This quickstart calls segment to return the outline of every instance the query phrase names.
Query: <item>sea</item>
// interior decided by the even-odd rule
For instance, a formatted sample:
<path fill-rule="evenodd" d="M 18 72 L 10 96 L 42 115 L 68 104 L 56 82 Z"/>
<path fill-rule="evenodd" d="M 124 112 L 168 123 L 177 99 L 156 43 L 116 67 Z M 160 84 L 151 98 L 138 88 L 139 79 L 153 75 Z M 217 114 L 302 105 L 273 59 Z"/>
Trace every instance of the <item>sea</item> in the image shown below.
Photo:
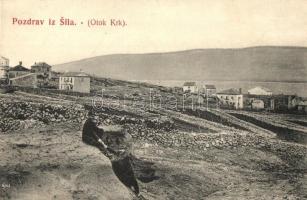
<path fill-rule="evenodd" d="M 184 81 L 180 80 L 139 80 L 136 82 L 144 82 L 157 85 L 169 87 L 181 87 L 185 83 L 183 82 L 189 81 L 196 82 L 198 86 L 204 85 L 207 84 L 215 85 L 215 88 L 216 86 L 218 92 L 227 89 L 233 88 L 237 88 L 237 89 L 241 88 L 243 93 L 247 93 L 248 90 L 255 87 L 259 86 L 264 87 L 270 89 L 273 93 L 274 94 L 278 94 L 293 95 L 295 94 L 301 97 L 307 97 L 307 82 L 272 82 L 250 81 L 217 81 L 213 80 L 207 81 L 202 81 L 188 80 Z"/>

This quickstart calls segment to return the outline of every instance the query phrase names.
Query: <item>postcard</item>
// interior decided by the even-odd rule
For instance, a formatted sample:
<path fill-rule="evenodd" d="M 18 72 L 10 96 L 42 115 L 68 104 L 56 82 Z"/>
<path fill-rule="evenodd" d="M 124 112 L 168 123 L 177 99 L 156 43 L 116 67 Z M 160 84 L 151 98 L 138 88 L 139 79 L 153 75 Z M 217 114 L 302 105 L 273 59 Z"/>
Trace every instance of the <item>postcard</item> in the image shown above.
<path fill-rule="evenodd" d="M 131 1 L 113 0 L 0 0 L 0 199 L 33 200 L 115 200 L 124 199 L 155 200 L 174 199 L 178 200 L 195 199 L 220 200 L 224 199 L 307 200 L 307 2 L 303 0 L 191 0 L 137 0 Z"/>

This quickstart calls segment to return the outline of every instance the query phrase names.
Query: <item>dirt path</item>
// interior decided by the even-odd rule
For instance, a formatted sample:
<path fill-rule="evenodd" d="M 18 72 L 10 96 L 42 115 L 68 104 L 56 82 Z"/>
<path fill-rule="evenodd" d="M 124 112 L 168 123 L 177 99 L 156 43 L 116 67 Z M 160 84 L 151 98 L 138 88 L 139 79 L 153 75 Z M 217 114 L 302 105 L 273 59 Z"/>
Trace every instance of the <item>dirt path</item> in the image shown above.
<path fill-rule="evenodd" d="M 114 174 L 109 160 L 96 149 L 83 144 L 80 138 L 80 132 L 71 127 L 62 127 L 50 127 L 38 130 L 33 130 L 21 131 L 10 134 L 0 135 L 1 140 L 0 165 L 1 182 L 9 186 L 1 189 L 0 197 L 3 199 L 47 199 L 109 199 L 131 199 L 132 195 L 128 189 L 124 187 Z"/>

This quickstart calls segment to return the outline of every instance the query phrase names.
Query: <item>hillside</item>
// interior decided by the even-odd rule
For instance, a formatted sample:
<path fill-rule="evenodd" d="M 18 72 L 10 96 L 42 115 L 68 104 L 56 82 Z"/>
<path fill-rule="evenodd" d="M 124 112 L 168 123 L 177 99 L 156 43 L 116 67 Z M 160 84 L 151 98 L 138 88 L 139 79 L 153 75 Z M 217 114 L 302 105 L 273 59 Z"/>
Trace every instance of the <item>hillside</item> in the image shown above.
<path fill-rule="evenodd" d="M 78 71 L 81 69 L 85 72 L 99 76 L 113 78 L 128 80 L 222 80 L 239 80 L 262 81 L 307 81 L 307 48 L 299 47 L 249 47 L 251 48 L 231 49 L 202 49 L 163 53 L 133 54 L 120 54 L 106 55 L 84 59 L 67 63 L 57 65 L 53 66 L 56 71 Z"/>
<path fill-rule="evenodd" d="M 133 166 L 142 196 L 137 197 L 121 182 L 110 161 L 99 149 L 83 143 L 81 138 L 84 121 L 87 117 L 93 97 L 81 97 L 52 93 L 29 93 L 18 91 L 8 94 L 0 94 L 0 199 L 7 200 L 60 199 L 67 200 L 122 199 L 137 200 L 174 199 L 178 200 L 195 199 L 223 200 L 228 199 L 244 200 L 249 199 L 281 199 L 294 200 L 307 198 L 307 132 L 306 128 L 307 120 L 305 115 L 290 115 L 262 112 L 250 112 L 246 111 L 196 108 L 176 109 L 166 107 L 151 109 L 142 105 L 146 83 L 137 88 L 137 84 L 108 79 L 96 79 L 96 85 L 100 81 L 105 85 L 107 95 L 104 95 L 104 103 L 100 108 L 96 107 L 95 114 L 99 126 L 120 125 L 133 137 Z M 128 98 L 113 102 L 114 98 L 122 95 L 123 91 L 132 94 L 134 98 Z M 166 96 L 165 88 L 158 87 L 153 90 L 164 90 Z"/>

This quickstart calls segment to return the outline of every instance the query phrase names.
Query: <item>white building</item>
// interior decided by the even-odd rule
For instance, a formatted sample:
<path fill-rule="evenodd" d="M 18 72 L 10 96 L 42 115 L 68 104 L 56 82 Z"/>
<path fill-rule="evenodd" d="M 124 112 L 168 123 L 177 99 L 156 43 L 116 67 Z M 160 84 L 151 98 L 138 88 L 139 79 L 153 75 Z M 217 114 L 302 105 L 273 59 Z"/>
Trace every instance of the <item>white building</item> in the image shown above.
<path fill-rule="evenodd" d="M 9 68 L 8 66 L 0 66 L 0 79 L 7 79 L 7 75 Z"/>
<path fill-rule="evenodd" d="M 0 56 L 0 66 L 9 66 L 9 59 L 2 56 Z"/>
<path fill-rule="evenodd" d="M 44 62 L 35 62 L 34 65 L 31 66 L 31 71 L 34 73 L 39 74 L 49 79 L 52 77 L 52 66 L 51 66 Z"/>
<path fill-rule="evenodd" d="M 265 106 L 263 101 L 264 100 L 256 99 L 251 102 L 252 108 L 253 109 L 260 110 L 265 108 Z"/>
<path fill-rule="evenodd" d="M 248 89 L 248 94 L 253 95 L 264 95 L 269 96 L 273 95 L 273 93 L 270 89 L 262 87 L 258 87 L 260 86 L 253 88 L 249 90 Z"/>
<path fill-rule="evenodd" d="M 6 58 L 2 56 L 0 56 L 0 79 L 6 79 L 7 77 L 7 73 L 9 69 L 9 59 Z"/>
<path fill-rule="evenodd" d="M 86 93 L 90 93 L 90 76 L 82 72 L 71 72 L 67 73 L 60 75 L 59 80 L 59 89 L 62 90 L 67 90 L 75 92 Z"/>
<path fill-rule="evenodd" d="M 225 90 L 217 93 L 217 96 L 219 100 L 221 106 L 229 108 L 240 109 L 244 108 L 243 107 L 243 95 L 240 88 L 238 91 L 237 89 L 231 89 Z"/>
<path fill-rule="evenodd" d="M 207 97 L 207 95 L 210 97 L 215 95 L 216 93 L 216 87 L 213 85 L 204 85 L 204 93 Z"/>
<path fill-rule="evenodd" d="M 302 100 L 302 101 L 298 103 L 298 110 L 299 112 L 303 112 L 307 113 L 307 100 Z"/>
<path fill-rule="evenodd" d="M 183 92 L 197 93 L 198 92 L 198 88 L 195 82 L 185 82 L 183 86 Z"/>

